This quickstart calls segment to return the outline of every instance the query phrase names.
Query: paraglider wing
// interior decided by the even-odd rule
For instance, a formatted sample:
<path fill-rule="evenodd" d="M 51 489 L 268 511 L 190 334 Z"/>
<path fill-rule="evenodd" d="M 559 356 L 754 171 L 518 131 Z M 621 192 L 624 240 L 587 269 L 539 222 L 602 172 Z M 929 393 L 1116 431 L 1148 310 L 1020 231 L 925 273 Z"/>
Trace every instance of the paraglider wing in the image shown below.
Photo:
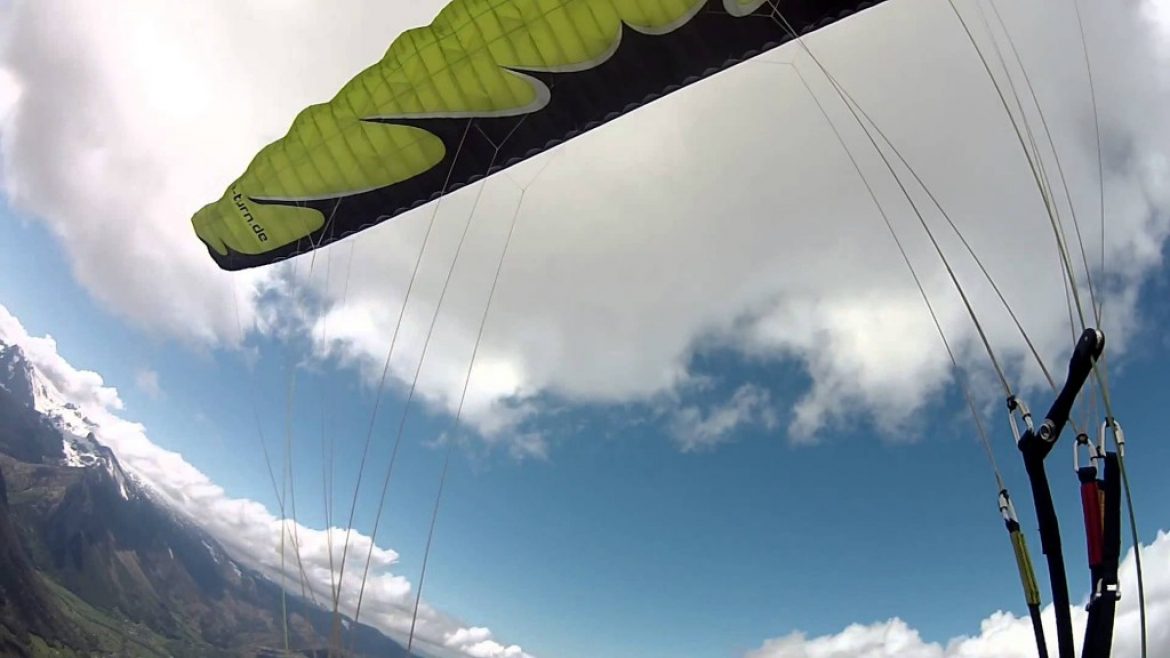
<path fill-rule="evenodd" d="M 260 266 L 304 253 L 381 222 L 537 154 L 660 97 L 790 40 L 784 20 L 800 33 L 812 31 L 882 0 L 484 0 L 454 0 L 427 26 L 400 34 L 382 59 L 356 76 L 329 102 L 308 107 L 297 116 L 286 136 L 262 149 L 220 199 L 200 209 L 191 221 L 219 267 L 230 270 Z"/>

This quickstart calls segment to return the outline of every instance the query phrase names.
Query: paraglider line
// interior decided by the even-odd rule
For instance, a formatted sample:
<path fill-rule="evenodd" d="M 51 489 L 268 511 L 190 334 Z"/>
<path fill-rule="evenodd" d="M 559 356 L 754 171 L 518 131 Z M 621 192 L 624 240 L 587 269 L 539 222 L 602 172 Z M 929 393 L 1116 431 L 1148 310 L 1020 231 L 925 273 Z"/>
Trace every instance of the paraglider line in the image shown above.
<path fill-rule="evenodd" d="M 549 158 L 535 176 L 525 185 L 521 186 L 521 193 L 514 211 L 502 251 L 495 270 L 464 379 L 462 390 L 456 413 L 451 425 L 452 430 L 457 428 L 461 420 L 472 374 L 504 263 L 512 241 L 528 188 L 540 178 L 547 169 L 553 158 Z M 446 482 L 451 455 L 456 441 L 449 439 L 437 490 L 416 594 L 407 646 L 408 657 L 413 644 L 423 586 L 430 554 L 442 496 Z"/>
<path fill-rule="evenodd" d="M 987 457 L 995 478 L 997 501 L 1012 543 L 1040 657 L 1047 658 L 1048 652 L 1040 616 L 1040 596 L 1031 559 L 1003 478 L 994 455 L 994 450 L 975 403 L 964 373 L 958 362 L 939 319 L 922 282 L 893 224 L 858 162 L 836 125 L 800 70 L 794 65 L 788 64 L 796 73 L 806 90 L 817 106 L 822 116 L 829 125 L 882 218 L 906 265 L 925 304 L 953 367 L 958 384 L 972 416 L 980 443 Z"/>
<path fill-rule="evenodd" d="M 1079 31 L 1093 113 L 1096 144 L 1098 187 L 1100 215 L 1100 267 L 1103 275 L 1106 267 L 1105 253 L 1106 245 L 1105 241 L 1106 235 L 1104 186 L 1102 146 L 1098 102 L 1095 87 L 1092 64 L 1087 45 L 1086 32 L 1080 8 L 1080 0 L 1073 0 L 1072 4 L 1074 9 Z M 1101 307 L 1097 309 L 1098 317 L 1103 313 L 1104 299 L 1101 299 Z M 1145 654 L 1143 644 L 1143 656 Z M 1143 643 L 1145 638 L 1143 633 Z"/>
<path fill-rule="evenodd" d="M 367 461 L 375 423 L 390 366 L 391 358 L 395 348 L 406 310 L 435 221 L 435 217 L 445 198 L 445 193 L 436 202 L 428 218 L 426 231 L 414 264 L 387 352 L 371 413 L 356 480 L 348 519 L 339 569 L 337 593 L 334 603 L 334 618 L 333 633 L 335 637 L 340 631 L 340 619 L 339 615 L 340 597 L 358 497 Z M 473 122 L 468 120 L 444 182 L 443 191 L 450 185 L 451 175 L 460 156 Z"/>

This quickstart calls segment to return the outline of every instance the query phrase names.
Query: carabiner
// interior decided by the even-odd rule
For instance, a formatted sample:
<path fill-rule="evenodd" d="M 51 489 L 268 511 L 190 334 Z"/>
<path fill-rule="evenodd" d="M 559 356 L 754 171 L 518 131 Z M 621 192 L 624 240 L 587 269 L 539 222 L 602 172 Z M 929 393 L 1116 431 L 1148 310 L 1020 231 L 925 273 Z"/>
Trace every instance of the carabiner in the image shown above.
<path fill-rule="evenodd" d="M 1009 412 L 1009 418 L 1014 438 L 1017 444 L 1022 440 L 1022 435 L 1017 424 L 1016 415 L 1018 413 L 1026 428 L 1027 433 L 1034 433 L 1034 427 L 1031 413 L 1026 403 L 1019 399 L 1014 395 L 1007 398 L 1007 405 Z"/>
<path fill-rule="evenodd" d="M 1088 452 L 1090 462 L 1096 469 L 1098 460 L 1103 458 L 1103 454 L 1099 450 L 1090 440 L 1089 436 L 1083 432 L 1077 435 L 1075 443 L 1073 447 L 1073 458 L 1074 472 L 1079 472 L 1081 467 L 1079 456 L 1082 447 Z"/>
<path fill-rule="evenodd" d="M 1117 450 L 1119 456 L 1124 458 L 1125 437 L 1123 429 L 1115 417 L 1108 417 L 1102 422 L 1098 442 L 1098 453 L 1103 458 L 1106 452 L 1106 433 L 1107 429 L 1112 429 Z"/>

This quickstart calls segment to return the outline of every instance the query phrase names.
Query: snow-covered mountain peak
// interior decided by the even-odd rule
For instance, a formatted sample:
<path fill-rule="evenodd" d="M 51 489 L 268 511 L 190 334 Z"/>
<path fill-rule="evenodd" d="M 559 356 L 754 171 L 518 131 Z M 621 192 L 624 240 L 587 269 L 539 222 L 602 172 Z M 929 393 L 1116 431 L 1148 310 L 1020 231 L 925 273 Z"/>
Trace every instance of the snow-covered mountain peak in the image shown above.
<path fill-rule="evenodd" d="M 98 440 L 99 425 L 84 414 L 78 405 L 68 400 L 65 394 L 28 359 L 20 346 L 0 343 L 0 385 L 22 403 L 38 412 L 59 432 L 62 438 L 63 465 L 78 468 L 102 468 L 118 486 L 122 497 L 128 499 L 135 487 L 131 486 L 132 480 L 122 468 L 113 452 Z"/>
<path fill-rule="evenodd" d="M 83 437 L 91 433 L 97 428 L 97 424 L 83 414 L 78 405 L 68 400 L 66 395 L 28 359 L 21 347 L 0 342 L 0 387 L 5 389 L 15 396 L 21 403 L 34 409 L 52 420 L 64 431 Z"/>

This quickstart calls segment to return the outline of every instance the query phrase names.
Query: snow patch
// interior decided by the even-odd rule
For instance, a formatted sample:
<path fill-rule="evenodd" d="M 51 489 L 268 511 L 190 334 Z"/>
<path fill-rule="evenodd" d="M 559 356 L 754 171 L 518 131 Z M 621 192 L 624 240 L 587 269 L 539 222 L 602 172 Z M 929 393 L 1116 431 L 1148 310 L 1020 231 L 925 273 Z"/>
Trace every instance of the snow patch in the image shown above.
<path fill-rule="evenodd" d="M 62 435 L 65 466 L 73 467 L 90 467 L 103 462 L 102 446 L 97 442 L 94 433 L 99 429 L 98 425 L 84 414 L 76 404 L 68 401 L 63 393 L 46 377 L 28 362 L 17 348 L 0 349 L 0 357 L 6 357 L 10 383 L 18 380 L 16 370 L 21 370 L 22 378 L 28 387 L 32 408 L 46 418 Z"/>
<path fill-rule="evenodd" d="M 96 442 L 87 436 L 83 437 L 62 432 L 63 439 L 64 463 L 68 467 L 81 468 L 87 468 L 98 464 L 102 461 Z"/>
<path fill-rule="evenodd" d="M 213 546 L 212 546 L 205 540 L 201 540 L 203 545 L 209 553 L 212 558 L 217 564 L 220 563 L 220 559 L 218 555 Z"/>
<path fill-rule="evenodd" d="M 107 461 L 107 471 L 118 487 L 120 495 L 124 500 L 129 500 L 130 496 L 126 484 L 126 477 L 120 468 L 114 461 Z"/>
<path fill-rule="evenodd" d="M 93 441 L 94 446 L 99 455 L 99 463 L 104 464 L 106 472 L 118 487 L 121 497 L 125 500 L 130 500 L 130 495 L 128 485 L 129 477 L 121 467 L 114 453 L 107 447 Z"/>

